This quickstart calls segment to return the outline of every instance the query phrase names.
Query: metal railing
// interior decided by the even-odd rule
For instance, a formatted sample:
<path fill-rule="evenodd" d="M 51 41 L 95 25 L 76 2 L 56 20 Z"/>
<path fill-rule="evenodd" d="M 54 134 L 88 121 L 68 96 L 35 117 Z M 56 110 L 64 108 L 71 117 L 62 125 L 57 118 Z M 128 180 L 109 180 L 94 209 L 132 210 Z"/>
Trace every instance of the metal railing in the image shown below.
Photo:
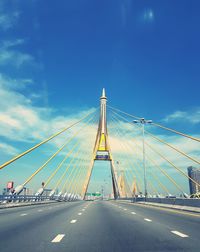
<path fill-rule="evenodd" d="M 0 201 L 1 205 L 3 203 L 8 203 L 12 202 L 14 203 L 23 202 L 40 201 L 50 200 L 50 197 L 49 196 L 45 196 L 41 195 L 43 196 L 27 195 L 0 195 Z"/>
<path fill-rule="evenodd" d="M 13 203 L 20 203 L 37 202 L 60 201 L 75 201 L 79 199 L 75 198 L 68 198 L 61 195 L 62 196 L 57 195 L 51 196 L 52 197 L 45 195 L 38 195 L 40 196 L 32 195 L 0 195 L 0 205 L 4 204 Z"/>

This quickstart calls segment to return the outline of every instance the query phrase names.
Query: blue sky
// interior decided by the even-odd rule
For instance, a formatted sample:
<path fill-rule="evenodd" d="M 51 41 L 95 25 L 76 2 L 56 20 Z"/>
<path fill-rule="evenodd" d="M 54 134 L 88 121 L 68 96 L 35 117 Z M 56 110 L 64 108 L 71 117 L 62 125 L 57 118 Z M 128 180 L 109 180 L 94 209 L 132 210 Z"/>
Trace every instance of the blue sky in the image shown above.
<path fill-rule="evenodd" d="M 200 4 L 198 0 L 194 1 L 178 0 L 174 1 L 112 0 L 104 0 L 100 1 L 90 0 L 59 1 L 59 3 L 50 0 L 46 1 L 36 0 L 27 1 L 11 0 L 2 0 L 0 4 L 0 74 L 1 100 L 0 104 L 1 128 L 1 149 L 0 158 L 2 162 L 23 150 L 44 137 L 48 135 L 46 121 L 55 128 L 55 122 L 60 126 L 65 124 L 69 118 L 95 107 L 99 105 L 99 98 L 102 88 L 106 88 L 109 104 L 132 114 L 148 118 L 193 135 L 199 135 L 200 111 L 199 99 L 200 83 L 200 47 L 200 17 L 199 12 Z M 31 129 L 34 136 L 28 136 Z M 16 108 L 15 113 L 12 108 Z"/>

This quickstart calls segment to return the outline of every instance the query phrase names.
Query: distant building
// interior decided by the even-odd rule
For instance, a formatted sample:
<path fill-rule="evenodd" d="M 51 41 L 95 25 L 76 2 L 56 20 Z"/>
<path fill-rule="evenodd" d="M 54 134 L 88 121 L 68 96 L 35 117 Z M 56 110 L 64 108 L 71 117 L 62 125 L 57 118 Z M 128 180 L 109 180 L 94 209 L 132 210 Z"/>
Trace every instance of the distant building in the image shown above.
<path fill-rule="evenodd" d="M 187 168 L 188 172 L 188 176 L 193 179 L 193 180 L 199 184 L 200 184 L 200 169 L 198 169 L 194 167 L 191 166 Z M 200 186 L 196 185 L 193 181 L 189 180 L 189 184 L 190 194 L 194 194 L 200 192 Z"/>

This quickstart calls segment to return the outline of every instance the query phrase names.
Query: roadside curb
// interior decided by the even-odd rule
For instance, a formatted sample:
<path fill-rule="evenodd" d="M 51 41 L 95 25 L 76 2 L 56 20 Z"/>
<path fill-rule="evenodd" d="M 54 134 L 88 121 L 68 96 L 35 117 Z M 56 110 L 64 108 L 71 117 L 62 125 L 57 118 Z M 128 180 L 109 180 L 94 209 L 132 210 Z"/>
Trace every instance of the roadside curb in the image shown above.
<path fill-rule="evenodd" d="M 194 207 L 178 205 L 166 204 L 159 203 L 147 202 L 142 201 L 138 202 L 134 202 L 130 200 L 116 200 L 119 202 L 133 204 L 140 205 L 144 205 L 158 207 L 166 208 L 171 209 L 186 211 L 191 212 L 200 213 L 200 208 L 198 207 Z"/>
<path fill-rule="evenodd" d="M 179 205 L 163 204 L 158 203 L 142 202 L 137 202 L 134 204 L 142 205 L 140 204 L 145 205 L 154 206 L 173 209 L 185 211 L 200 213 L 200 208 L 198 207 L 183 206 Z M 134 203 L 133 201 L 132 203 Z"/>

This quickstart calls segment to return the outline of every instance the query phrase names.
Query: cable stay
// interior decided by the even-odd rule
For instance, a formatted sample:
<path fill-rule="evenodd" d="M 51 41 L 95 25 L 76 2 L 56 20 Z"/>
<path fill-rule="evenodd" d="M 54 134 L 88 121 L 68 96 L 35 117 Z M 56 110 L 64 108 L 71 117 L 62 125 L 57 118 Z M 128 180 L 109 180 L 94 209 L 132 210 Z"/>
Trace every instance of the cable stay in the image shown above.
<path fill-rule="evenodd" d="M 67 154 L 58 166 L 49 177 L 46 182 L 45 181 L 44 187 L 48 187 L 47 186 L 56 174 L 61 168 L 63 164 L 64 164 L 67 159 L 71 154 L 77 145 L 81 143 L 80 142 L 79 140 L 75 146 L 74 144 L 74 146 L 68 154 L 67 152 Z M 83 130 L 84 128 L 86 129 L 89 125 L 89 121 L 90 123 L 93 118 L 91 118 L 87 123 L 87 125 L 84 125 L 79 131 L 79 132 Z"/>
<path fill-rule="evenodd" d="M 178 131 L 171 128 L 166 127 L 161 125 L 157 123 L 152 122 L 152 126 L 153 125 L 166 130 L 174 133 L 179 135 L 190 139 L 195 141 L 200 142 L 200 139 L 189 135 Z M 110 108 L 115 111 L 117 111 L 129 116 L 135 119 L 140 120 L 142 119 L 142 117 L 138 117 L 125 112 L 121 110 L 115 108 L 108 105 L 106 105 Z"/>
<path fill-rule="evenodd" d="M 120 143 L 120 144 L 122 148 L 124 151 L 124 153 L 127 153 L 127 151 L 123 145 L 122 147 L 122 143 L 124 145 L 121 140 Z M 126 159 L 125 160 L 129 162 L 130 157 L 126 154 Z M 151 185 L 150 186 L 155 189 L 153 190 L 156 191 L 158 193 L 154 186 L 152 185 L 150 181 L 149 182 Z M 129 163 L 129 166 L 134 168 L 135 167 L 135 163 L 133 164 L 130 165 Z M 121 135 L 120 137 L 119 132 L 118 130 L 118 135 L 121 139 Z M 136 170 L 137 172 L 137 169 L 134 169 L 137 174 Z M 133 159 L 130 160 L 133 162 Z M 141 168 L 142 170 L 142 167 Z"/>
<path fill-rule="evenodd" d="M 157 165 L 157 167 L 161 170 L 164 175 L 168 177 L 169 180 L 170 178 L 170 180 L 181 192 L 185 194 L 185 193 L 182 188 L 181 189 L 179 185 L 178 187 L 178 184 L 165 172 L 161 169 L 162 168 Z M 136 143 L 133 139 L 131 139 L 136 145 L 136 146 L 140 148 L 141 151 L 143 149 L 137 144 Z M 117 122 L 116 125 L 119 125 L 119 119 L 116 119 Z M 148 155 L 146 153 L 147 158 L 150 159 Z M 129 145 L 128 142 L 127 144 Z M 113 117 L 114 119 L 114 116 Z"/>
<path fill-rule="evenodd" d="M 69 126 L 68 126 L 60 131 L 52 135 L 48 138 L 42 141 L 29 149 L 25 151 L 13 158 L 6 162 L 1 165 L 0 164 L 0 169 L 2 169 L 18 159 L 22 157 L 36 149 L 42 145 L 48 142 L 52 139 L 56 137 L 66 131 L 70 129 L 74 126 L 78 124 L 91 115 L 96 112 L 97 108 L 96 107 L 95 111 L 89 113 L 85 116 L 81 118 L 81 119 L 74 123 Z"/>
<path fill-rule="evenodd" d="M 170 164 L 178 171 L 179 171 L 179 173 L 186 177 L 186 178 L 190 180 L 198 186 L 200 186 L 200 184 L 199 184 L 194 180 L 186 174 L 179 168 L 175 165 L 174 164 L 174 163 L 165 157 L 151 145 L 146 141 L 146 143 L 145 141 L 146 145 L 156 153 Z"/>

